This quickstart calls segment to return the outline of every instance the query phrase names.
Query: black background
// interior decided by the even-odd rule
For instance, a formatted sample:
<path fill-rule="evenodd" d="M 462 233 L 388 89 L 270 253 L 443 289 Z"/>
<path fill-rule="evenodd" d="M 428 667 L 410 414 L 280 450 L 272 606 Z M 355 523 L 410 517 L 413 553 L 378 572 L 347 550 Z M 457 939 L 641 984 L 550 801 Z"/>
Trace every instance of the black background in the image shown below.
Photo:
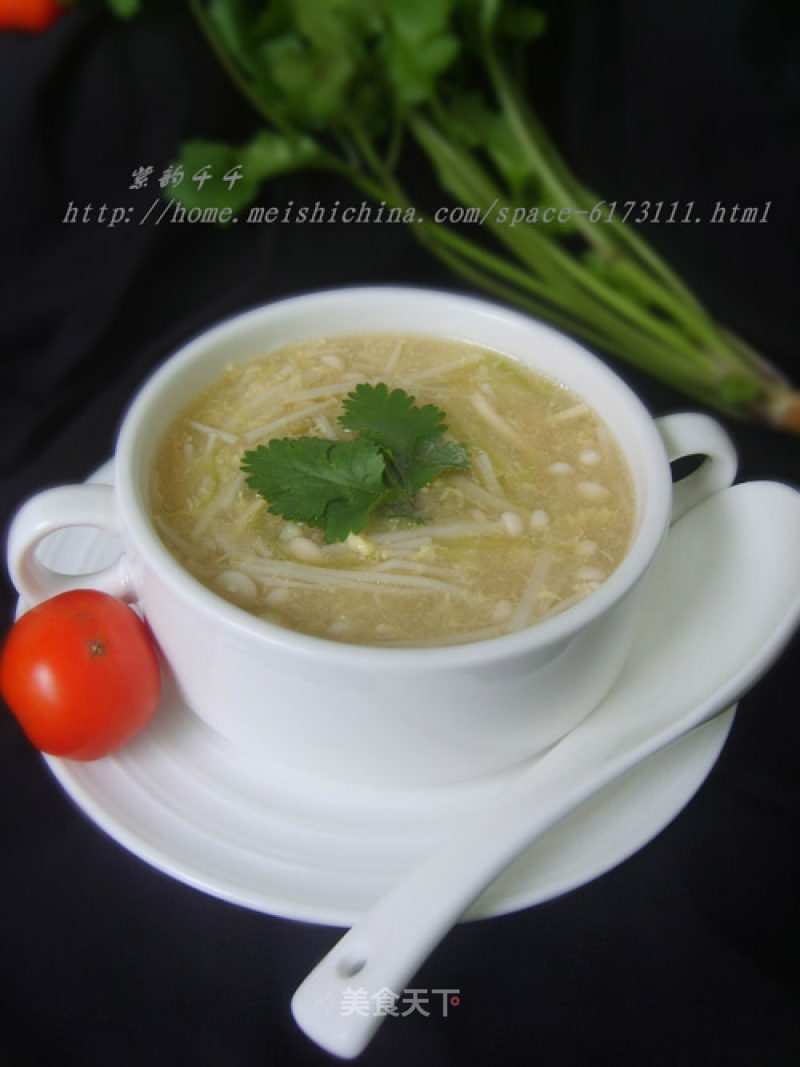
<path fill-rule="evenodd" d="M 62 223 L 68 204 L 141 205 L 130 185 L 133 168 L 151 164 L 158 175 L 184 136 L 244 137 L 254 123 L 175 4 L 126 25 L 81 8 L 40 37 L 0 33 L 0 482 L 3 525 L 28 494 L 52 484 L 81 480 L 111 455 L 120 418 L 139 384 L 180 342 L 228 313 L 285 295 L 348 283 L 396 281 L 463 289 L 398 226 L 154 227 Z M 796 645 L 744 701 L 722 757 L 689 807 L 646 848 L 604 877 L 551 903 L 491 922 L 461 925 L 422 968 L 417 986 L 461 988 L 462 1005 L 446 1019 L 414 1015 L 386 1025 L 363 1058 L 364 1064 L 729 1065 L 779 1067 L 800 1062 L 800 788 Z M 0 1060 L 3 1067 L 115 1064 L 123 1067 L 332 1063 L 296 1032 L 287 1007 L 293 989 L 336 937 L 336 931 L 248 912 L 186 888 L 129 855 L 76 811 L 5 712 L 0 718 Z M 716 202 L 771 205 L 768 225 L 650 226 L 645 233 L 722 319 L 798 380 L 797 334 L 800 35 L 796 4 L 714 0 L 647 3 L 560 3 L 550 32 L 532 60 L 531 91 L 572 167 L 607 199 L 693 200 L 710 214 Z M 800 443 L 765 428 L 728 422 L 741 457 L 740 480 L 768 478 L 800 484 Z M 262 203 L 359 202 L 360 196 L 322 175 L 277 180 L 263 193 Z M 696 406 L 625 365 L 614 364 L 656 414 Z M 4 579 L 0 619 L 11 622 L 15 595 Z"/>

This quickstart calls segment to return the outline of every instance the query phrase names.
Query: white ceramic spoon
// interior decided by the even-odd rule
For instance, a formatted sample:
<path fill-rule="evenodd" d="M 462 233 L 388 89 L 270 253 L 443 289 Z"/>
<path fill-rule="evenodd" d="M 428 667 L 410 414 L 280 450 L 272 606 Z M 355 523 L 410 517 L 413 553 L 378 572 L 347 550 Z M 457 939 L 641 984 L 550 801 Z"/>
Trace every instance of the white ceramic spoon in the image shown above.
<path fill-rule="evenodd" d="M 800 620 L 800 493 L 774 482 L 741 483 L 710 497 L 674 525 L 663 548 L 664 558 L 679 563 L 693 575 L 689 594 L 659 602 L 660 655 L 637 667 L 636 648 L 612 692 L 595 712 L 539 760 L 523 769 L 508 787 L 437 852 L 398 883 L 336 944 L 298 988 L 291 1009 L 300 1028 L 321 1047 L 345 1059 L 357 1056 L 368 1043 L 385 1016 L 342 1013 L 343 992 L 348 986 L 373 994 L 386 989 L 400 995 L 428 955 L 486 887 L 530 844 L 579 806 L 645 760 L 732 704 L 762 675 L 779 654 Z"/>

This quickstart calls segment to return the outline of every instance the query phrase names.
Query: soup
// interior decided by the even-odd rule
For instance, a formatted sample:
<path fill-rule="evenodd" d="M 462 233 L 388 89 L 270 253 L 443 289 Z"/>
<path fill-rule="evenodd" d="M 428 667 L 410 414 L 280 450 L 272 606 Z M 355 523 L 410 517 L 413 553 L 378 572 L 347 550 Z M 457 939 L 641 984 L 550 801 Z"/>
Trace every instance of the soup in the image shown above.
<path fill-rule="evenodd" d="M 592 593 L 616 569 L 626 552 L 635 518 L 631 476 L 612 434 L 588 404 L 559 384 L 502 355 L 458 341 L 393 335 L 353 335 L 293 344 L 229 368 L 185 407 L 160 442 L 151 478 L 151 511 L 161 538 L 183 566 L 201 582 L 241 608 L 290 629 L 338 641 L 387 646 L 445 645 L 489 639 L 536 624 Z M 353 436 L 339 421 L 347 395 L 364 383 L 405 390 L 420 405 L 434 404 L 446 413 L 447 437 L 467 446 L 468 466 L 443 472 L 416 493 L 412 518 L 376 510 L 365 529 L 328 544 L 322 530 L 272 514 L 269 502 L 249 486 L 241 461 L 244 453 L 276 438 L 312 436 L 338 442 Z"/>

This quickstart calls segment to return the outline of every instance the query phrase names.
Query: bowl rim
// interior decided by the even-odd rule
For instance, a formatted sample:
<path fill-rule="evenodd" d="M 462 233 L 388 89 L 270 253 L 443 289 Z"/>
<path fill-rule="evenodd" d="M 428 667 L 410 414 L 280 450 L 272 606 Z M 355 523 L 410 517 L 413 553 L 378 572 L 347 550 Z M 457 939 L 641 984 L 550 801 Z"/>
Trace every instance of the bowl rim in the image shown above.
<path fill-rule="evenodd" d="M 629 593 L 648 569 L 668 529 L 671 509 L 671 476 L 666 451 L 654 421 L 638 396 L 600 357 L 556 329 L 528 315 L 481 298 L 434 288 L 371 284 L 313 291 L 261 304 L 233 314 L 192 336 L 160 363 L 136 393 L 121 423 L 115 453 L 116 492 L 125 542 L 140 565 L 144 563 L 167 588 L 214 623 L 231 627 L 259 642 L 341 666 L 355 665 L 363 669 L 418 667 L 447 668 L 496 662 L 542 651 L 569 640 L 604 615 Z M 177 383 L 206 360 L 210 364 L 221 343 L 256 326 L 267 328 L 282 318 L 340 311 L 344 301 L 352 308 L 385 306 L 389 300 L 398 305 L 448 309 L 465 314 L 490 316 L 495 320 L 549 339 L 593 370 L 624 404 L 656 463 L 649 464 L 647 491 L 638 526 L 624 559 L 594 593 L 556 615 L 518 631 L 483 640 L 446 645 L 397 647 L 352 643 L 295 631 L 259 617 L 223 598 L 189 573 L 170 552 L 156 530 L 146 502 L 147 471 L 141 469 L 142 441 L 153 447 L 153 409 Z M 308 330 L 307 337 L 358 331 Z M 419 329 L 419 335 L 437 336 L 435 330 Z M 627 461 L 630 452 L 619 442 Z"/>

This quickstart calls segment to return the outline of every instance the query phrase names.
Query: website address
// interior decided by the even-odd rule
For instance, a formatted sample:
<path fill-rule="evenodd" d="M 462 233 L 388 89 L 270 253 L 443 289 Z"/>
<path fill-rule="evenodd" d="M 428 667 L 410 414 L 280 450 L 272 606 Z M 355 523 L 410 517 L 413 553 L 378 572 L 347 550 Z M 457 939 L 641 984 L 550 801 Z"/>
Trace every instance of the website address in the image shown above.
<path fill-rule="evenodd" d="M 433 211 L 431 217 L 435 224 L 483 226 L 487 224 L 512 227 L 523 225 L 569 225 L 580 219 L 592 224 L 611 224 L 615 221 L 638 224 L 685 224 L 693 222 L 760 224 L 767 223 L 772 201 L 754 205 L 742 205 L 738 202 L 724 203 L 718 200 L 710 211 L 698 208 L 696 201 L 599 200 L 590 208 L 579 209 L 571 206 L 507 205 L 494 200 L 488 207 L 442 206 Z M 284 207 L 251 207 L 245 219 L 249 224 L 300 223 L 422 223 L 425 217 L 412 206 L 391 208 L 385 202 L 375 205 L 363 200 L 359 205 L 341 206 L 339 200 L 327 206 L 318 201 L 313 205 L 296 206 L 290 200 Z"/>
<path fill-rule="evenodd" d="M 577 209 L 571 206 L 509 205 L 495 200 L 485 207 L 453 205 L 438 207 L 426 216 L 413 206 L 391 206 L 384 201 L 377 203 L 364 200 L 357 204 L 327 203 L 297 204 L 292 200 L 281 206 L 252 205 L 245 214 L 235 214 L 230 206 L 187 206 L 177 201 L 157 197 L 147 205 L 116 205 L 69 202 L 62 219 L 65 224 L 97 224 L 111 228 L 121 225 L 204 224 L 234 224 L 241 221 L 250 225 L 401 224 L 420 224 L 428 220 L 436 225 L 481 226 L 561 226 L 586 224 L 601 225 L 622 222 L 637 224 L 684 224 L 695 222 L 742 224 L 765 224 L 768 220 L 772 201 L 746 205 L 717 201 L 713 208 L 699 208 L 695 201 L 599 200 L 590 208 Z"/>

